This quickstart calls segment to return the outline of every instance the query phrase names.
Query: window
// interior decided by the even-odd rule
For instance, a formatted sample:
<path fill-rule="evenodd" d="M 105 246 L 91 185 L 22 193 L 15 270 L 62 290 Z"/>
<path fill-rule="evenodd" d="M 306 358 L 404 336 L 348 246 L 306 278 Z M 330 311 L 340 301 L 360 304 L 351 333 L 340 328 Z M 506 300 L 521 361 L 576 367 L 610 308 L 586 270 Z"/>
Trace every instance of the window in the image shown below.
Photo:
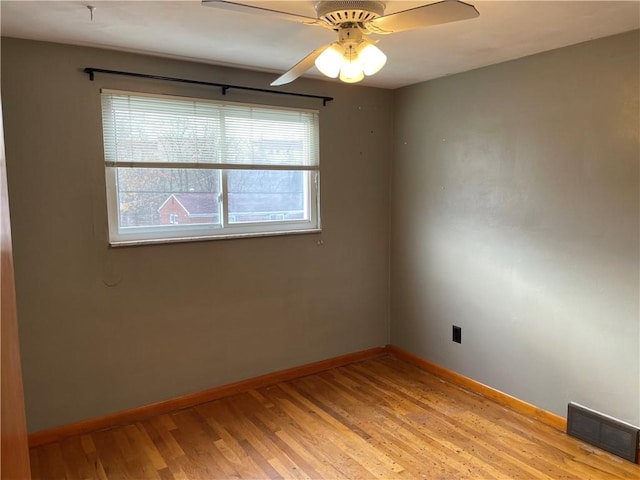
<path fill-rule="evenodd" d="M 110 243 L 114 245 L 123 244 L 314 231 L 320 229 L 319 200 L 318 112 L 314 111 L 238 104 L 204 100 L 102 90 L 102 106 Z"/>

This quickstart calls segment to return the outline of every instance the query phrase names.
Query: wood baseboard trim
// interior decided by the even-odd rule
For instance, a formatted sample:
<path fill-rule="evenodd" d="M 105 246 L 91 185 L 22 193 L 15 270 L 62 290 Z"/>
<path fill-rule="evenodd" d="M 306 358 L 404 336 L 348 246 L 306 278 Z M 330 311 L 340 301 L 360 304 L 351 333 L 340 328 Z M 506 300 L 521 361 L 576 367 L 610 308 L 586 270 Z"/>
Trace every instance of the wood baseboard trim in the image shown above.
<path fill-rule="evenodd" d="M 190 394 L 74 423 L 36 432 L 29 435 L 29 447 L 31 448 L 59 441 L 70 436 L 92 432 L 125 424 L 133 423 L 150 417 L 184 409 L 239 393 L 310 375 L 338 367 L 365 360 L 389 353 L 422 369 L 469 391 L 473 392 L 561 431 L 566 431 L 566 419 L 558 415 L 521 400 L 453 371 L 424 359 L 393 345 L 387 345 L 353 353 L 275 372 Z"/>
<path fill-rule="evenodd" d="M 29 447 L 31 448 L 59 441 L 70 436 L 92 432 L 125 424 L 133 423 L 150 417 L 184 409 L 239 393 L 291 380 L 379 356 L 386 353 L 387 347 L 383 346 L 369 349 L 271 373 L 229 384 L 211 388 L 203 391 L 185 395 L 171 399 L 118 412 L 99 417 L 36 432 L 29 435 Z"/>
<path fill-rule="evenodd" d="M 445 368 L 399 348 L 393 345 L 388 345 L 386 350 L 393 355 L 458 386 L 496 402 L 510 409 L 525 415 L 563 432 L 566 432 L 566 419 L 560 416 L 502 392 L 463 375 Z"/>

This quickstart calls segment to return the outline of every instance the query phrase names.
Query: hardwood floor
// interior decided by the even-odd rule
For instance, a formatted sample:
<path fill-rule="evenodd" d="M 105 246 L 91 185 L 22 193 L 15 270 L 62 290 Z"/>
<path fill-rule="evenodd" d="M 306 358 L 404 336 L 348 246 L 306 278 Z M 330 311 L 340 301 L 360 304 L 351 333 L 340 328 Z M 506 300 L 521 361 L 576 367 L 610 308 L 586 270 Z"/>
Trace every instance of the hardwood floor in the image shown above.
<path fill-rule="evenodd" d="M 464 391 L 390 355 L 334 369 L 318 374 L 236 395 L 170 414 L 158 416 L 134 424 L 74 437 L 30 450 L 33 479 L 220 479 L 224 478 L 275 479 L 321 478 L 326 479 L 547 479 L 640 479 L 640 467 L 594 448 L 547 426 L 506 409 L 491 401 Z"/>

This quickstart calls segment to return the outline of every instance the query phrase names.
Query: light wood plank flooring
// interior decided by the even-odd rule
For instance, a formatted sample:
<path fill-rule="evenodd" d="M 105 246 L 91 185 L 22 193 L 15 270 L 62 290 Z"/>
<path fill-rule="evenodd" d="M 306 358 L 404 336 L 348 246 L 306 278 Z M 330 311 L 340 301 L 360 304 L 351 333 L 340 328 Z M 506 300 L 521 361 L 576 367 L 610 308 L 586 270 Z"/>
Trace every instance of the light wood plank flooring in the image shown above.
<path fill-rule="evenodd" d="M 33 479 L 217 479 L 232 478 L 255 479 L 448 479 L 640 479 L 640 466 L 610 455 L 476 395 L 466 392 L 390 355 L 385 356 L 237 395 L 166 415 L 157 416 L 134 424 L 74 437 L 30 450 Z"/>

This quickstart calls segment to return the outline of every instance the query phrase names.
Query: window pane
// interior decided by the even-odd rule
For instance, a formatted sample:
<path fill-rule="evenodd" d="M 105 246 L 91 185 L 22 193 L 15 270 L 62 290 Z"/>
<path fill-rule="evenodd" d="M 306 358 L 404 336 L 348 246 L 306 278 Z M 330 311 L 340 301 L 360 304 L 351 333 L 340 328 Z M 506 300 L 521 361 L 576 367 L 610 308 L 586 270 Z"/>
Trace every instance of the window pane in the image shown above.
<path fill-rule="evenodd" d="M 229 220 L 230 224 L 253 222 L 279 222 L 293 220 L 308 220 L 308 212 L 305 204 L 307 180 L 309 173 L 301 171 L 232 170 L 227 175 Z"/>
<path fill-rule="evenodd" d="M 235 164 L 274 165 L 311 165 L 317 163 L 316 138 L 313 129 L 314 125 L 309 122 L 310 118 L 304 118 L 307 114 L 300 118 L 301 114 L 295 113 L 294 119 L 288 118 L 294 116 L 294 112 L 282 112 L 278 115 L 273 113 L 269 116 L 265 116 L 263 112 L 253 109 L 246 112 L 227 113 L 225 121 L 224 157 L 226 163 Z M 233 110 L 229 108 L 225 111 Z"/>
<path fill-rule="evenodd" d="M 108 160 L 123 162 L 187 162 L 191 163 L 206 162 L 220 162 L 220 109 L 214 104 L 185 101 L 168 101 L 156 98 L 106 95 L 103 98 L 103 120 L 105 139 L 105 152 Z"/>
<path fill-rule="evenodd" d="M 220 171 L 216 170 L 184 169 L 116 168 L 116 181 L 118 192 L 118 205 L 119 227 L 142 227 L 199 224 L 220 224 L 219 194 L 220 190 Z"/>

